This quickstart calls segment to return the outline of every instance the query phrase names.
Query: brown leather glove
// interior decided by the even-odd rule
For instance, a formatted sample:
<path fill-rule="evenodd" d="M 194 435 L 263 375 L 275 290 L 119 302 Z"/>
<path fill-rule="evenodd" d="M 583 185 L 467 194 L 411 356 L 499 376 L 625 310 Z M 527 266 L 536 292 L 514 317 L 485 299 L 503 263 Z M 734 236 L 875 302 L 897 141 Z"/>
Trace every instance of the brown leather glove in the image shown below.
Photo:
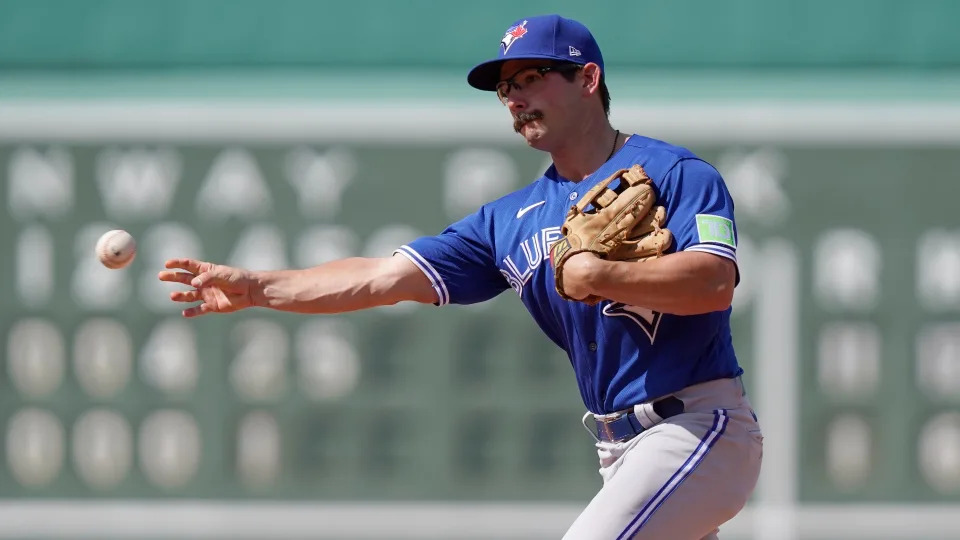
<path fill-rule="evenodd" d="M 638 261 L 659 257 L 672 243 L 672 233 L 663 227 L 666 220 L 665 207 L 655 206 L 656 196 L 651 180 L 640 165 L 634 165 L 629 169 L 621 169 L 589 190 L 569 211 L 561 230 L 563 237 L 552 245 L 550 252 L 551 263 L 554 269 L 556 290 L 563 298 L 594 304 L 603 299 L 592 295 L 583 299 L 574 299 L 565 293 L 563 287 L 563 265 L 572 255 L 587 251 L 609 260 Z M 618 185 L 612 189 L 608 187 L 618 179 Z"/>

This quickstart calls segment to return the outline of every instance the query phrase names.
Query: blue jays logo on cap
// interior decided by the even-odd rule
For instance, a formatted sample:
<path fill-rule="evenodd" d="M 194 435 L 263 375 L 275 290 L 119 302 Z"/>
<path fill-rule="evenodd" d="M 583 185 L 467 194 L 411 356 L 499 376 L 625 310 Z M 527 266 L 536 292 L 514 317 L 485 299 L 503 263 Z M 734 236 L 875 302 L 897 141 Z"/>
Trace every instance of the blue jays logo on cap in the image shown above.
<path fill-rule="evenodd" d="M 508 60 L 539 59 L 580 64 L 595 63 L 603 69 L 603 61 L 599 47 L 590 32 L 582 23 L 556 15 L 542 15 L 518 20 L 507 29 L 500 42 L 497 58 L 479 64 L 472 69 L 468 75 L 468 83 L 478 89 L 493 91 L 500 78 L 500 66 Z"/>
<path fill-rule="evenodd" d="M 503 39 L 501 40 L 502 54 L 506 54 L 513 43 L 527 34 L 527 30 L 525 27 L 528 21 L 524 20 L 521 24 L 512 26 L 506 32 Z"/>

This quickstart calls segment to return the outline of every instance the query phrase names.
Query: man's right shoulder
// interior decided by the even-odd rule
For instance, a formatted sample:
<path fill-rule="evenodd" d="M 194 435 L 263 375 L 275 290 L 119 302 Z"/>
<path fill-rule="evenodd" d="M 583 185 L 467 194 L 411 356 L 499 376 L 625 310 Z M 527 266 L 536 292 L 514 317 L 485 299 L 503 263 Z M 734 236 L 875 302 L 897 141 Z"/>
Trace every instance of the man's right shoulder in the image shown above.
<path fill-rule="evenodd" d="M 537 196 L 541 191 L 541 183 L 546 178 L 541 176 L 540 178 L 516 190 L 506 194 L 482 206 L 487 212 L 494 212 L 502 208 L 511 208 L 519 204 L 521 206 L 533 197 Z"/>

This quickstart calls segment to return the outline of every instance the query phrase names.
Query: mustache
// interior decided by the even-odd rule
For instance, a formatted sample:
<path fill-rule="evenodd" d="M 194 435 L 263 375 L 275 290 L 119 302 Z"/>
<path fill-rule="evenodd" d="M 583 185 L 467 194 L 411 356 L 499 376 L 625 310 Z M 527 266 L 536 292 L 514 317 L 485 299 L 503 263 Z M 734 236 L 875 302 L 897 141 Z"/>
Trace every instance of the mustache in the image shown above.
<path fill-rule="evenodd" d="M 543 113 L 539 111 L 534 111 L 532 112 L 520 112 L 514 115 L 514 119 L 513 128 L 518 134 L 523 125 L 531 121 L 541 119 L 543 118 Z"/>

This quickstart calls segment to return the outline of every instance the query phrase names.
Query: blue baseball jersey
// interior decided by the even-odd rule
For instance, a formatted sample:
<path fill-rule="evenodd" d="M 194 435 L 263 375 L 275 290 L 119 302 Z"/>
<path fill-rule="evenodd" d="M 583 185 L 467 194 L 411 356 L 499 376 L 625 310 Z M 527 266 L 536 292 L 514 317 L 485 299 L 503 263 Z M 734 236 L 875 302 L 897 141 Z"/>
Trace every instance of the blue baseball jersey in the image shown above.
<path fill-rule="evenodd" d="M 588 178 L 576 183 L 559 176 L 553 165 L 534 183 L 481 207 L 478 211 L 453 224 L 437 236 L 423 237 L 397 249 L 424 272 L 439 295 L 437 305 L 483 302 L 512 287 L 545 335 L 567 352 L 586 408 L 598 414 L 618 411 L 704 381 L 737 376 L 742 373 L 734 352 L 729 324 L 730 310 L 687 316 L 668 314 L 608 300 L 593 306 L 562 299 L 556 291 L 548 248 L 561 237 L 560 229 L 569 207 L 593 186 L 620 169 L 640 164 L 654 182 L 659 203 L 667 209 L 666 227 L 675 235 L 670 251 L 702 251 L 736 261 L 736 232 L 733 203 L 719 171 L 684 148 L 635 134 L 605 163 Z"/>

